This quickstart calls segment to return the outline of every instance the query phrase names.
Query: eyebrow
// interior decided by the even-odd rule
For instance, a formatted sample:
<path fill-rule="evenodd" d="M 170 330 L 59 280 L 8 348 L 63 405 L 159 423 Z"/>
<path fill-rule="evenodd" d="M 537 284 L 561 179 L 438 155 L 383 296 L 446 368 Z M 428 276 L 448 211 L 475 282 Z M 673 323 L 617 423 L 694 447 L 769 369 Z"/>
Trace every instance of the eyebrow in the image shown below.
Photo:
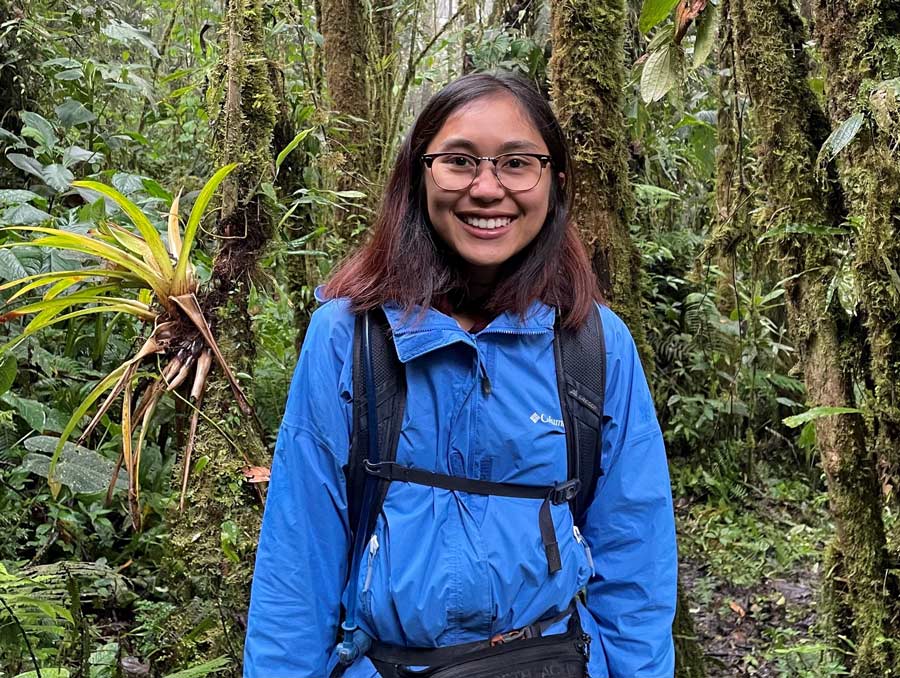
<path fill-rule="evenodd" d="M 516 139 L 507 141 L 500 145 L 497 155 L 512 151 L 529 151 L 542 152 L 539 146 L 530 140 L 522 139 Z M 477 150 L 475 145 L 471 140 L 460 137 L 453 137 L 444 141 L 439 148 L 439 152 L 446 151 L 450 149 L 462 148 L 473 152 L 473 154 L 477 154 Z"/>

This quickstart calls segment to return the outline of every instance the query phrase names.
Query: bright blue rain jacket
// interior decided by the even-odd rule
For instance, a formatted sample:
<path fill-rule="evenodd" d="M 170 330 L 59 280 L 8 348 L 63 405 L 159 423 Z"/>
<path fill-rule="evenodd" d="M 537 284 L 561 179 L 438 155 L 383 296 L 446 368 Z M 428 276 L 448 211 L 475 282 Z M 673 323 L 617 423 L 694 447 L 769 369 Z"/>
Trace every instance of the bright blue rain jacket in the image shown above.
<path fill-rule="evenodd" d="M 588 610 L 582 609 L 582 624 L 591 637 L 590 678 L 672 678 L 675 667 L 671 628 L 676 596 L 676 550 L 671 493 L 662 436 L 633 340 L 623 322 L 608 308 L 601 308 L 608 362 L 601 464 L 604 471 L 582 525 L 575 527 L 568 504 L 551 506 L 563 568 L 550 576 L 537 522 L 541 500 L 470 494 L 393 481 L 359 572 L 359 627 L 384 643 L 414 647 L 444 646 L 486 639 L 563 610 L 584 586 Z M 352 353 L 354 320 L 344 299 L 326 302 L 313 314 L 294 376 L 276 447 L 253 580 L 244 658 L 244 678 L 325 678 L 333 665 L 351 547 L 345 475 L 352 421 Z M 513 314 L 500 315 L 476 335 L 462 330 L 455 320 L 433 309 L 406 318 L 398 308 L 385 307 L 399 357 L 406 367 L 408 395 L 396 461 L 428 471 L 506 483 L 549 485 L 567 480 L 567 456 L 552 344 L 555 310 L 536 302 L 523 322 Z M 378 675 L 366 658 L 349 667 L 346 678 L 371 678 Z M 485 373 L 492 388 L 482 388 Z"/>

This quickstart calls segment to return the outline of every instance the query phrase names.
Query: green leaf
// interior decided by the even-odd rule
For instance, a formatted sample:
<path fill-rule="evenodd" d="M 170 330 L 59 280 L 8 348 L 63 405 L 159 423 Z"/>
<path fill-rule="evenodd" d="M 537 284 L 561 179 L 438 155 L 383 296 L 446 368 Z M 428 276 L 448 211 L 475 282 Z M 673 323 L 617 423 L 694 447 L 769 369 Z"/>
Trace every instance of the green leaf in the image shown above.
<path fill-rule="evenodd" d="M 2 249 L 0 252 L 0 279 L 7 281 L 17 280 L 28 275 L 27 271 L 12 251 L 8 249 Z"/>
<path fill-rule="evenodd" d="M 115 468 L 115 462 L 95 451 L 67 441 L 63 447 L 56 469 L 55 479 L 76 494 L 97 494 L 107 490 Z M 35 436 L 26 440 L 24 446 L 32 453 L 25 456 L 22 463 L 23 469 L 48 479 L 51 457 L 59 441 L 53 436 Z M 124 476 L 120 475 L 116 483 L 117 489 L 127 490 L 128 482 Z"/>
<path fill-rule="evenodd" d="M 98 151 L 90 151 L 74 144 L 66 149 L 63 155 L 62 164 L 68 167 L 81 162 L 90 162 L 94 164 L 102 163 L 104 159 L 104 154 Z"/>
<path fill-rule="evenodd" d="M 52 218 L 51 215 L 29 204 L 21 204 L 7 208 L 0 217 L 0 222 L 4 225 L 32 225 L 42 223 Z"/>
<path fill-rule="evenodd" d="M 864 121 L 864 117 L 863 113 L 859 112 L 850 117 L 839 125 L 829 136 L 825 141 L 820 151 L 819 158 L 821 159 L 823 155 L 829 160 L 833 160 L 855 137 L 862 127 Z"/>
<path fill-rule="evenodd" d="M 69 98 L 54 109 L 62 125 L 67 128 L 85 124 L 96 120 L 96 116 L 79 101 Z"/>
<path fill-rule="evenodd" d="M 155 180 L 148 178 L 141 178 L 143 188 L 148 195 L 154 198 L 162 200 L 168 205 L 172 204 L 173 197 L 171 193 L 170 193 L 157 182 Z"/>
<path fill-rule="evenodd" d="M 36 113 L 27 111 L 23 111 L 19 113 L 19 117 L 26 126 L 21 132 L 22 136 L 26 136 L 36 140 L 41 145 L 49 149 L 54 148 L 57 142 L 56 134 L 51 123 L 43 117 Z M 26 130 L 33 130 L 33 132 L 26 133 Z"/>
<path fill-rule="evenodd" d="M 814 407 L 800 414 L 787 417 L 782 420 L 785 425 L 791 428 L 795 428 L 801 426 L 806 423 L 822 417 L 844 414 L 862 414 L 861 409 L 846 407 L 830 407 L 820 406 Z"/>
<path fill-rule="evenodd" d="M 182 240 L 182 249 L 175 269 L 174 278 L 175 286 L 181 286 L 173 290 L 173 294 L 180 295 L 189 291 L 184 287 L 186 283 L 187 268 L 189 264 L 193 241 L 207 207 L 215 191 L 224 180 L 239 164 L 233 163 L 220 168 L 203 187 L 193 205 L 185 229 Z"/>
<path fill-rule="evenodd" d="M 32 157 L 17 153 L 9 153 L 5 156 L 9 162 L 19 169 L 35 176 L 43 180 L 43 165 Z"/>
<path fill-rule="evenodd" d="M 642 5 L 639 22 L 639 28 L 640 32 L 646 34 L 655 26 L 666 18 L 674 8 L 678 4 L 679 0 L 645 0 Z"/>
<path fill-rule="evenodd" d="M 70 678 L 70 672 L 64 668 L 41 668 L 40 673 L 36 671 L 29 671 L 17 674 L 14 678 Z"/>
<path fill-rule="evenodd" d="M 847 230 L 842 228 L 803 223 L 789 223 L 768 230 L 758 238 L 758 244 L 768 240 L 781 238 L 787 235 L 808 235 L 818 237 L 827 237 L 847 234 Z"/>
<path fill-rule="evenodd" d="M 678 81 L 676 50 L 681 49 L 673 45 L 666 45 L 659 50 L 650 54 L 644 65 L 641 77 L 640 89 L 642 98 L 645 103 L 650 103 L 658 101 L 664 97 Z"/>
<path fill-rule="evenodd" d="M 43 168 L 42 177 L 48 186 L 61 193 L 67 190 L 72 182 L 75 178 L 73 173 L 62 164 L 52 164 Z"/>
<path fill-rule="evenodd" d="M 278 155 L 275 162 L 276 174 L 277 175 L 278 170 L 286 158 L 315 128 L 308 128 L 299 132 L 285 147 Z"/>
<path fill-rule="evenodd" d="M 17 205 L 27 203 L 41 198 L 41 196 L 29 190 L 19 189 L 0 189 L 0 206 L 9 205 Z"/>
<path fill-rule="evenodd" d="M 160 56 L 150 36 L 149 32 L 135 27 L 128 23 L 114 18 L 110 23 L 101 30 L 102 33 L 114 40 L 128 44 L 138 43 L 144 47 L 156 58 Z"/>
<path fill-rule="evenodd" d="M 17 363 L 15 357 L 8 354 L 5 358 L 0 359 L 0 395 L 5 394 L 11 387 L 15 380 L 17 373 Z"/>
<path fill-rule="evenodd" d="M 716 27 L 718 19 L 717 6 L 712 3 L 708 3 L 698 20 L 693 52 L 692 65 L 694 69 L 698 68 L 705 63 L 714 45 L 716 33 Z"/>
<path fill-rule="evenodd" d="M 175 673 L 168 674 L 163 678 L 202 678 L 210 674 L 224 670 L 230 666 L 230 659 L 226 656 L 223 656 L 201 663 Z"/>
<path fill-rule="evenodd" d="M 39 402 L 17 396 L 10 392 L 6 392 L 0 399 L 15 410 L 18 415 L 37 433 L 43 433 L 47 420 L 47 413 L 44 405 Z"/>

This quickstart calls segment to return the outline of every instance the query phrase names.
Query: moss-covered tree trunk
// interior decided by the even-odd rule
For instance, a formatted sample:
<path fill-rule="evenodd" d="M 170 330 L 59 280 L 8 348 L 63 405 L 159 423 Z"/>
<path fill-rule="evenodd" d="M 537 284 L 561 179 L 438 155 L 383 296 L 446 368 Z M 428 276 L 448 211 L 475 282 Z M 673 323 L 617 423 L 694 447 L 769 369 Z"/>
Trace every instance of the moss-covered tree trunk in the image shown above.
<path fill-rule="evenodd" d="M 624 108 L 626 6 L 624 0 L 552 0 L 551 38 L 553 51 L 550 67 L 551 92 L 555 109 L 573 150 L 576 200 L 573 213 L 598 275 L 602 293 L 631 329 L 646 365 L 650 354 L 642 319 L 639 255 L 630 236 L 629 225 L 633 209 L 633 196 L 628 174 L 626 132 L 623 112 Z M 678 678 L 700 678 L 706 675 L 703 662 L 682 592 L 679 587 L 679 604 L 674 627 Z"/>
<path fill-rule="evenodd" d="M 814 4 L 815 32 L 825 62 L 828 111 L 834 129 L 853 114 L 865 113 L 866 121 L 856 138 L 838 157 L 841 181 L 846 193 L 849 217 L 860 228 L 855 268 L 870 341 L 875 445 L 895 506 L 900 507 L 900 340 L 900 208 L 900 82 L 900 72 L 900 3 L 896 0 L 816 0 Z M 898 524 L 895 543 L 900 544 L 900 528 Z"/>
<path fill-rule="evenodd" d="M 839 196 L 830 177 L 819 180 L 815 171 L 818 150 L 830 131 L 824 114 L 808 85 L 809 68 L 804 50 L 805 32 L 790 0 L 730 0 L 731 16 L 734 26 L 739 80 L 751 96 L 759 193 L 756 215 L 760 231 L 779 232 L 776 255 L 786 281 L 786 300 L 790 330 L 803 369 L 809 405 L 833 407 L 854 406 L 852 356 L 859 353 L 859 341 L 843 312 L 828 304 L 828 289 L 836 264 L 832 241 L 809 232 L 842 224 L 844 216 Z M 835 642 L 845 646 L 854 676 L 887 676 L 891 667 L 885 639 L 890 637 L 890 595 L 883 585 L 888 581 L 881 499 L 872 450 L 867 446 L 865 425 L 861 416 L 850 414 L 817 419 L 816 440 L 828 484 L 831 512 L 837 529 L 829 551 L 826 581 L 829 618 Z M 797 233 L 796 225 L 802 225 L 807 234 Z"/>
<path fill-rule="evenodd" d="M 182 665 L 226 655 L 231 658 L 230 675 L 240 675 L 241 656 L 253 562 L 261 514 L 262 492 L 245 482 L 242 470 L 246 465 L 267 465 L 267 452 L 254 416 L 241 412 L 221 371 L 214 371 L 203 404 L 184 512 L 172 517 L 170 583 L 184 610 L 176 622 L 184 624 L 181 654 L 172 661 Z M 259 256 L 271 236 L 272 222 L 264 197 L 258 192 L 260 181 L 271 180 L 273 130 L 277 114 L 264 47 L 263 0 L 228 0 L 222 31 L 222 58 L 217 70 L 219 86 L 208 93 L 214 127 L 214 145 L 217 163 L 241 162 L 225 190 L 217 231 L 217 245 L 211 281 L 201 301 L 223 353 L 235 373 L 251 373 L 255 348 L 247 299 Z M 202 631 L 194 636 L 186 633 L 199 627 Z"/>

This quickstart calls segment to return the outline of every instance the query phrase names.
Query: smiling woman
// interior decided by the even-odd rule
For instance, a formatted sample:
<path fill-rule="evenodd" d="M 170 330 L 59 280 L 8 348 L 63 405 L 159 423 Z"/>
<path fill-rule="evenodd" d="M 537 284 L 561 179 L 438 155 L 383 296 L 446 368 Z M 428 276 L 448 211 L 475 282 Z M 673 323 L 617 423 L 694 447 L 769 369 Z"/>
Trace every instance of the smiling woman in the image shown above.
<path fill-rule="evenodd" d="M 671 495 L 662 438 L 633 340 L 621 320 L 597 300 L 596 282 L 570 217 L 569 158 L 563 134 L 548 104 L 528 83 L 514 76 L 480 74 L 463 77 L 436 94 L 418 117 L 401 149 L 368 243 L 342 265 L 318 297 L 325 302 L 313 315 L 300 356 L 276 449 L 256 565 L 245 649 L 245 678 L 277 676 L 351 678 L 494 678 L 511 675 L 551 675 L 566 678 L 670 678 L 676 563 Z"/>

